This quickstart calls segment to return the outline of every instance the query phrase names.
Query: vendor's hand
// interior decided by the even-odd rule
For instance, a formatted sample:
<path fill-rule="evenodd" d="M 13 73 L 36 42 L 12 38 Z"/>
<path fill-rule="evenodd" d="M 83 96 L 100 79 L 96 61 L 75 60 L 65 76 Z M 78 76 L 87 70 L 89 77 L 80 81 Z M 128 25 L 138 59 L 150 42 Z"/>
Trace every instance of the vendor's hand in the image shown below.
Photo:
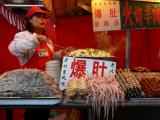
<path fill-rule="evenodd" d="M 36 35 L 37 38 L 40 43 L 47 43 L 48 42 L 48 38 L 44 35 Z"/>
<path fill-rule="evenodd" d="M 67 55 L 71 52 L 75 50 L 75 48 L 71 46 L 69 47 L 68 47 L 62 50 L 61 54 L 63 55 L 61 56 L 66 56 Z"/>

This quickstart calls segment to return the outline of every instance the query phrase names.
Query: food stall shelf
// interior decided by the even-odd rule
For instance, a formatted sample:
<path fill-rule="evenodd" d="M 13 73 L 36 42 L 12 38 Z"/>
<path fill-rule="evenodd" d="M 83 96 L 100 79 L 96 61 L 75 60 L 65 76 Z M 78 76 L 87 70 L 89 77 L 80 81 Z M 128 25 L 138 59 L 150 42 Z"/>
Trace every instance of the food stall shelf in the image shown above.
<path fill-rule="evenodd" d="M 52 108 L 54 106 L 58 108 L 82 108 L 91 107 L 91 104 L 86 104 L 84 100 L 80 102 L 81 101 L 76 101 L 70 102 L 62 101 L 61 99 L 47 98 L 0 98 L 0 108 L 31 108 L 35 109 L 40 108 Z M 160 98 L 134 98 L 129 100 L 122 103 L 118 103 L 118 106 L 137 106 L 141 107 L 146 106 L 155 106 L 160 107 Z"/>
<path fill-rule="evenodd" d="M 70 109 L 75 108 L 85 108 L 87 109 L 89 113 L 88 120 L 92 120 L 93 115 L 92 114 L 91 104 L 87 104 L 86 105 L 85 100 L 77 100 L 70 102 L 68 102 L 64 100 L 52 98 L 0 98 L 0 108 L 5 108 L 9 111 L 7 111 L 7 115 L 11 114 L 10 115 L 10 117 L 6 120 L 12 120 L 12 116 L 11 118 L 12 112 L 12 108 L 28 108 L 32 109 L 45 108 L 50 108 L 55 107 L 59 109 L 62 108 L 66 108 Z M 122 103 L 117 103 L 118 107 L 146 107 L 144 106 L 151 107 L 160 107 L 160 98 L 134 98 L 129 100 Z"/>
<path fill-rule="evenodd" d="M 55 105 L 56 104 L 60 103 L 61 101 L 61 99 L 49 98 L 0 98 L 0 107 L 3 108 L 37 108 L 35 109 L 40 108 L 49 108 Z"/>
<path fill-rule="evenodd" d="M 17 7 L 15 8 L 21 7 L 25 7 L 25 8 L 34 6 L 45 7 L 41 4 L 37 5 L 38 4 L 3 4 L 7 7 Z"/>

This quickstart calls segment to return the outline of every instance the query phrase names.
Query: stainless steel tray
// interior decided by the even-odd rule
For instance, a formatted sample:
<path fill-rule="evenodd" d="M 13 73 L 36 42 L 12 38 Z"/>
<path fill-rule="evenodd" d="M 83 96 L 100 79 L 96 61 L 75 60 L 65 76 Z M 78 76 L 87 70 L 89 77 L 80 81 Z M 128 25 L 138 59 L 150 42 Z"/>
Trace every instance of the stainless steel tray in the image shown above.
<path fill-rule="evenodd" d="M 17 108 L 15 107 L 22 108 L 49 108 L 57 104 L 61 103 L 62 99 L 55 98 L 49 97 L 45 97 L 29 98 L 13 97 L 1 97 L 0 100 L 0 107 L 3 108 Z"/>

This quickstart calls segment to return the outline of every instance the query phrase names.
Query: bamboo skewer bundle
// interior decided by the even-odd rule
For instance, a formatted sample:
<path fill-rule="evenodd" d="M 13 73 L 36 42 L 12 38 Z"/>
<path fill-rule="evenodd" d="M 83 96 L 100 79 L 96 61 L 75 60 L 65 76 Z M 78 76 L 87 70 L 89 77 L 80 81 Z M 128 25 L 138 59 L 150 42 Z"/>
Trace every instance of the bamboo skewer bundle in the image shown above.
<path fill-rule="evenodd" d="M 87 83 L 85 79 L 83 78 L 77 79 L 79 78 L 72 78 L 72 79 L 68 81 L 67 86 L 66 93 L 67 97 L 72 97 L 70 98 L 74 97 L 72 98 L 76 97 L 74 98 L 79 97 L 83 97 L 87 95 L 88 93 Z"/>
<path fill-rule="evenodd" d="M 116 108 L 118 102 L 123 102 L 124 98 L 124 94 L 119 84 L 116 80 L 114 75 L 109 75 L 111 76 L 101 77 L 95 77 L 93 76 L 85 78 L 79 78 L 81 79 L 76 78 L 72 78 L 72 79 L 68 81 L 67 86 L 66 93 L 69 98 L 75 98 L 79 96 L 85 96 L 86 100 L 86 104 L 91 103 L 93 111 L 94 111 L 94 115 L 97 116 L 98 119 L 102 119 L 103 118 L 107 120 L 108 120 L 109 111 L 111 110 L 112 112 L 112 116 L 113 118 L 115 108 Z M 102 109 L 104 112 L 103 116 L 101 116 Z"/>
<path fill-rule="evenodd" d="M 130 70 L 126 69 L 122 70 L 123 69 L 119 69 L 118 71 L 117 69 L 117 74 L 116 76 L 119 83 L 124 91 L 125 95 L 125 96 L 127 99 L 135 97 L 142 97 L 142 90 L 138 80 L 136 77 Z"/>
<path fill-rule="evenodd" d="M 160 97 L 160 73 L 148 72 L 144 72 L 146 73 L 139 73 L 137 76 L 144 92 L 146 97 Z"/>

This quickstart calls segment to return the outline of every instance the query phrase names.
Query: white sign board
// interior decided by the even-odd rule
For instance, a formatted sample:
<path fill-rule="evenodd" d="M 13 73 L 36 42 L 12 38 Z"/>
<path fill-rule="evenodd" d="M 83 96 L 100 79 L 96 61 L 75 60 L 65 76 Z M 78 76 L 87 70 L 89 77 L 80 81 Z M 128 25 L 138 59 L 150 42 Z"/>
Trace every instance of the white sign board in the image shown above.
<path fill-rule="evenodd" d="M 93 26 L 93 31 L 99 31 L 116 30 L 120 30 L 121 28 L 120 11 L 120 1 L 114 1 L 110 0 L 112 1 L 104 0 L 92 0 L 92 10 Z"/>
<path fill-rule="evenodd" d="M 82 77 L 91 76 L 91 75 L 96 76 L 102 76 L 102 77 L 106 76 L 110 73 L 115 73 L 116 67 L 116 62 L 109 61 L 103 60 L 89 59 L 81 58 L 65 57 L 64 56 L 63 61 L 60 80 L 60 85 L 59 85 L 61 90 L 67 89 L 66 88 L 67 84 L 68 80 L 69 80 L 74 77 L 78 78 Z"/>

